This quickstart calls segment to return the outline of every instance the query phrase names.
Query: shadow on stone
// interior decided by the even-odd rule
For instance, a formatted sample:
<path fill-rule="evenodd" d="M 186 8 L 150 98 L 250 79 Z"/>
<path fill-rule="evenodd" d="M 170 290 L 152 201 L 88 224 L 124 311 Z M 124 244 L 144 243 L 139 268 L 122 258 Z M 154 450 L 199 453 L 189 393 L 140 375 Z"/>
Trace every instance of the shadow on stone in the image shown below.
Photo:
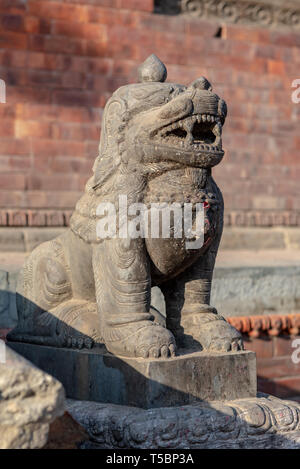
<path fill-rule="evenodd" d="M 18 353 L 32 362 L 38 367 L 56 378 L 63 384 L 68 398 L 147 408 L 154 408 L 185 405 L 201 401 L 230 400 L 256 396 L 256 361 L 254 352 L 245 351 L 222 353 L 211 353 L 188 350 L 180 350 L 175 358 L 155 359 L 131 358 L 113 355 L 107 351 L 104 344 L 96 343 L 92 349 L 84 348 L 80 350 L 73 348 L 50 346 L 54 342 L 52 329 L 48 338 L 46 326 L 43 336 L 28 336 L 23 330 L 19 335 L 18 327 L 7 334 L 8 345 Z M 67 331 L 70 336 L 76 336 L 77 332 L 57 318 L 53 317 L 56 322 L 56 331 Z M 37 309 L 37 304 L 29 304 L 31 312 Z"/>
<path fill-rule="evenodd" d="M 300 405 L 295 402 L 289 402 L 265 395 L 256 396 L 256 379 L 255 356 L 254 352 L 231 352 L 224 354 L 187 353 L 171 359 L 140 359 L 117 357 L 107 352 L 103 344 L 96 344 L 95 348 L 78 350 L 18 342 L 11 342 L 8 334 L 8 345 L 40 368 L 57 378 L 64 386 L 68 398 L 68 412 L 87 432 L 89 439 L 81 444 L 81 448 L 175 448 L 300 448 Z"/>

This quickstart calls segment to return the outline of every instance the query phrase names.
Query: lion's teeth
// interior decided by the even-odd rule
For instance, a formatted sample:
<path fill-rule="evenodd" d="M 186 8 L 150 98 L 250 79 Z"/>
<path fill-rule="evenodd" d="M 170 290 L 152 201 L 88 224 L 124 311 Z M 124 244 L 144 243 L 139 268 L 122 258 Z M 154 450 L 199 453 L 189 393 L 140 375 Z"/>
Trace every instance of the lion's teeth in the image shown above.
<path fill-rule="evenodd" d="M 215 136 L 220 136 L 221 134 L 221 125 L 217 123 L 213 128 L 212 131 Z"/>

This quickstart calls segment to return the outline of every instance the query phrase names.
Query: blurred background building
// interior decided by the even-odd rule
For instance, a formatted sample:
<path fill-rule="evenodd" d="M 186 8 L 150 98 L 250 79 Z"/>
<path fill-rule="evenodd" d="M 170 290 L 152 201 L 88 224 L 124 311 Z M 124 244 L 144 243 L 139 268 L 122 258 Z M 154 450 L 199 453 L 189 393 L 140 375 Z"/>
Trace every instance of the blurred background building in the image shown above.
<path fill-rule="evenodd" d="M 5 329 L 14 326 L 16 319 L 14 300 L 16 274 L 26 255 L 39 243 L 54 236 L 67 226 L 71 212 L 83 189 L 98 151 L 102 112 L 106 101 L 114 90 L 120 86 L 137 80 L 137 67 L 152 53 L 158 55 L 168 68 L 168 80 L 187 84 L 204 74 L 211 82 L 216 92 L 227 101 L 229 112 L 224 129 L 225 159 L 213 172 L 225 198 L 225 229 L 215 275 L 212 301 L 245 335 L 248 348 L 258 351 L 260 389 L 282 396 L 300 395 L 300 367 L 291 360 L 293 338 L 300 334 L 300 136 L 299 131 L 300 105 L 292 101 L 292 82 L 300 77 L 300 0 L 294 0 L 51 0 L 0 0 L 0 78 L 6 82 L 6 104 L 0 104 L 0 286 L 0 328 Z"/>

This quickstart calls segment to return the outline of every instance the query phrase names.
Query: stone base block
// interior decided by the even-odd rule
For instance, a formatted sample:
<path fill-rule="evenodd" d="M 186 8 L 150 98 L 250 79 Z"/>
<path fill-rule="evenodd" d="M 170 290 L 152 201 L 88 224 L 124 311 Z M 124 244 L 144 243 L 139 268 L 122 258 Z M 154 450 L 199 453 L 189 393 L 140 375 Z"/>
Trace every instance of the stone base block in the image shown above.
<path fill-rule="evenodd" d="M 262 395 L 256 398 L 250 398 L 224 402 L 205 402 L 192 405 L 147 410 L 137 408 L 83 401 L 67 400 L 67 406 L 68 410 L 74 419 L 84 427 L 90 438 L 81 444 L 81 449 L 165 449 L 169 450 L 194 449 L 300 449 L 300 405 L 291 401 L 285 401 L 266 395 Z"/>
<path fill-rule="evenodd" d="M 230 400 L 256 396 L 256 360 L 255 353 L 247 351 L 209 354 L 204 352 L 184 353 L 174 358 L 164 359 L 141 359 L 118 357 L 108 353 L 105 349 L 97 348 L 90 350 L 78 350 L 58 348 L 13 342 L 9 342 L 9 346 L 39 367 L 59 380 L 64 386 L 68 398 L 139 407 L 147 409 L 191 404 L 199 401 Z"/>

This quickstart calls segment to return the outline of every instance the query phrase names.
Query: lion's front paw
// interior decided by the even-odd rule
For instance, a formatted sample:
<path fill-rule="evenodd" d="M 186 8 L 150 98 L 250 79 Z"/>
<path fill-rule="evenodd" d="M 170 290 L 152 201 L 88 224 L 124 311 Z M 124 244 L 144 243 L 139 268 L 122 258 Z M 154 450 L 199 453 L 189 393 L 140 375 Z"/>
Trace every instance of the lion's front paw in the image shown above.
<path fill-rule="evenodd" d="M 167 329 L 150 321 L 145 321 L 146 324 L 142 327 L 138 327 L 135 332 L 128 334 L 128 336 L 115 341 L 105 341 L 106 346 L 109 351 L 117 355 L 132 357 L 151 358 L 166 358 L 175 356 L 176 350 L 176 343 L 173 334 Z M 122 332 L 124 332 L 125 326 Z"/>
<path fill-rule="evenodd" d="M 145 358 L 160 358 L 158 357 L 166 358 L 171 356 L 175 356 L 176 346 L 175 339 L 172 333 L 168 330 L 158 325 L 153 325 L 153 327 L 145 328 L 142 330 L 139 339 L 139 344 L 136 350 L 136 355 Z"/>
<path fill-rule="evenodd" d="M 215 352 L 224 352 L 244 350 L 243 340 L 241 334 L 233 327 L 219 314 L 207 313 L 200 313 L 197 315 L 193 315 L 193 317 L 187 317 L 186 326 L 183 321 L 184 332 L 192 337 L 194 341 L 200 344 L 204 351 L 205 350 Z"/>
<path fill-rule="evenodd" d="M 233 327 L 228 323 L 224 321 L 219 321 L 214 325 L 213 330 L 206 330 L 207 335 L 206 340 L 202 340 L 203 348 L 210 351 L 223 352 L 233 351 L 244 350 L 243 340 L 239 332 Z"/>

